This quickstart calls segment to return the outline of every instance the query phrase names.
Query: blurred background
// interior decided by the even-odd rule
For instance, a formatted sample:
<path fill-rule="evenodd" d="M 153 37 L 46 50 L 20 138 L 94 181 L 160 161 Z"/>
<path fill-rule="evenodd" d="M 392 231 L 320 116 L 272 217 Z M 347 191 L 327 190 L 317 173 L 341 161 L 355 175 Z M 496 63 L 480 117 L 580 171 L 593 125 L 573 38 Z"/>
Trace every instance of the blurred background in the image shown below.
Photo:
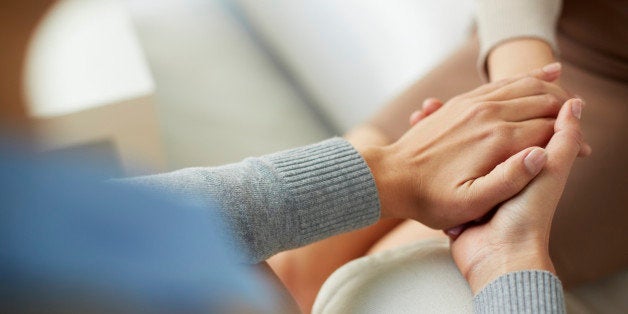
<path fill-rule="evenodd" d="M 34 142 L 37 150 L 51 152 L 86 152 L 116 168 L 119 175 L 139 175 L 193 166 L 219 165 L 340 135 L 363 121 L 410 84 L 420 78 L 463 43 L 473 32 L 473 0 L 58 0 L 2 0 L 0 6 L 0 132 L 23 128 L 28 143 Z M 595 308 L 612 308 L 625 295 L 623 276 L 610 283 L 588 285 L 567 296 L 572 302 L 582 302 Z"/>
<path fill-rule="evenodd" d="M 109 155 L 125 174 L 133 175 L 193 166 L 217 165 L 313 142 L 343 133 L 367 118 L 404 88 L 435 66 L 467 38 L 472 30 L 473 0 L 343 0 L 62 0 L 51 3 L 31 36 L 25 56 L 23 87 L 27 114 L 36 124 L 38 145 L 45 150 L 82 148 Z"/>

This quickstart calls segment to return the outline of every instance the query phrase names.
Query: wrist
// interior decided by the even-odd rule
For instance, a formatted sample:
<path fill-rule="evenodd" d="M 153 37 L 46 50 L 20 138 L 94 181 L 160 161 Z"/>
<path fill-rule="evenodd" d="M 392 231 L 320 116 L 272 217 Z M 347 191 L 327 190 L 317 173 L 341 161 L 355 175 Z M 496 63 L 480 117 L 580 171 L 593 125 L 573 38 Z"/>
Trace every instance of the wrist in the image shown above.
<path fill-rule="evenodd" d="M 381 181 L 385 181 L 384 176 L 384 172 L 382 169 L 383 149 L 381 146 L 363 145 L 353 145 L 365 161 L 370 170 L 377 189 L 378 197 L 380 204 L 380 216 L 382 219 L 391 217 L 389 210 L 384 201 L 385 191 L 385 186 L 386 184 Z"/>
<path fill-rule="evenodd" d="M 401 218 L 395 212 L 394 200 L 399 198 L 395 196 L 398 189 L 398 180 L 395 169 L 390 168 L 390 162 L 387 161 L 391 153 L 388 146 L 366 146 L 356 145 L 355 148 L 365 161 L 371 172 L 377 188 L 381 211 L 380 218 Z"/>
<path fill-rule="evenodd" d="M 493 49 L 488 56 L 487 60 L 487 64 L 490 80 L 494 81 L 526 73 L 534 69 L 540 68 L 545 65 L 555 61 L 554 55 L 550 45 L 542 40 L 531 38 L 519 38 L 512 40 L 506 41 Z"/>
<path fill-rule="evenodd" d="M 512 247 L 493 250 L 479 261 L 473 265 L 465 275 L 474 295 L 478 293 L 487 285 L 501 276 L 513 272 L 525 270 L 544 270 L 555 274 L 555 270 L 549 256 L 547 245 L 511 245 Z"/>

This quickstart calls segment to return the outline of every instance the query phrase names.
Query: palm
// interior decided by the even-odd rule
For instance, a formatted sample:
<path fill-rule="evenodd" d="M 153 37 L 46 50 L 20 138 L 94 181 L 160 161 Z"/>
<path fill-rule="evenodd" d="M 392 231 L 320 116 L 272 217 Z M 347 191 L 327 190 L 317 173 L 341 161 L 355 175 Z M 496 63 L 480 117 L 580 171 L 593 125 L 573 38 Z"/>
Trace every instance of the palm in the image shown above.
<path fill-rule="evenodd" d="M 487 224 L 475 226 L 465 230 L 451 245 L 452 257 L 465 278 L 473 266 L 485 256 L 488 254 L 492 247 L 491 240 L 494 239 L 491 227 L 487 225 L 492 222 L 487 223 Z"/>
<path fill-rule="evenodd" d="M 532 184 L 519 195 L 503 204 L 498 208 L 495 214 L 487 223 L 470 227 L 463 232 L 452 244 L 452 257 L 463 275 L 468 278 L 470 272 L 485 268 L 491 269 L 504 266 L 520 254 L 527 254 L 540 248 L 544 250 L 542 243 L 548 243 L 545 239 L 546 234 L 533 232 L 534 226 L 543 225 L 545 221 L 551 221 L 551 217 L 545 217 L 552 214 L 555 207 L 552 202 L 543 204 L 551 206 L 539 206 L 538 202 L 539 198 L 539 185 Z M 517 251 L 512 250 L 512 243 L 517 243 Z M 486 266 L 485 261 L 491 261 L 490 266 Z"/>

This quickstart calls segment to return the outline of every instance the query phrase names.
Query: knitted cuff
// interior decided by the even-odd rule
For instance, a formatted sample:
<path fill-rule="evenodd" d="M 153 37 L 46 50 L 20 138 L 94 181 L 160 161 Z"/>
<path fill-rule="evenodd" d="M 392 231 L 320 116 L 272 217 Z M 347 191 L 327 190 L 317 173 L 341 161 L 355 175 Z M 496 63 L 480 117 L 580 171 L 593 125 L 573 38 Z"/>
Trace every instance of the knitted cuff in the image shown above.
<path fill-rule="evenodd" d="M 480 52 L 477 64 L 480 73 L 484 79 L 488 79 L 486 71 L 486 60 L 491 50 L 503 42 L 518 38 L 536 38 L 547 42 L 552 48 L 554 52 L 559 53 L 555 35 L 557 23 L 561 10 L 561 1 L 555 0 L 477 0 L 476 16 L 480 45 Z"/>
<path fill-rule="evenodd" d="M 277 173 L 283 185 L 283 190 L 289 194 L 286 199 L 287 210 L 297 213 L 292 224 L 298 232 L 299 238 L 295 242 L 302 245 L 336 234 L 367 226 L 377 221 L 380 215 L 380 207 L 378 193 L 373 176 L 365 161 L 357 151 L 345 139 L 335 138 L 315 144 L 263 157 L 265 161 L 270 163 Z"/>
<path fill-rule="evenodd" d="M 485 287 L 473 300 L 475 313 L 565 313 L 565 308 L 563 291 L 561 282 L 557 277 L 548 271 L 534 270 L 528 270 L 509 273 L 498 278 Z"/>

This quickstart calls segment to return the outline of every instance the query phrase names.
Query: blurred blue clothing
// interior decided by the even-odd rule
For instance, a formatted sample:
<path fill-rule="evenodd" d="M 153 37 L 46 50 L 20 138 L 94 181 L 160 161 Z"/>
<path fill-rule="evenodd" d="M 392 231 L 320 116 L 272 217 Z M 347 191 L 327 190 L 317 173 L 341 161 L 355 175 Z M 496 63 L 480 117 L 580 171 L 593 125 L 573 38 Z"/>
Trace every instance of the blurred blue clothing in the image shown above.
<path fill-rule="evenodd" d="M 79 165 L 79 158 L 62 159 L 46 158 L 3 148 L 0 152 L 0 299 L 3 308 L 21 309 L 26 304 L 70 304 L 92 303 L 98 309 L 102 303 L 121 310 L 130 306 L 148 312 L 202 312 L 240 302 L 260 309 L 269 306 L 270 294 L 262 282 L 249 269 L 235 263 L 235 254 L 220 236 L 225 234 L 219 218 L 211 211 L 164 194 L 158 195 L 145 190 L 103 182 L 106 175 L 103 171 Z"/>

